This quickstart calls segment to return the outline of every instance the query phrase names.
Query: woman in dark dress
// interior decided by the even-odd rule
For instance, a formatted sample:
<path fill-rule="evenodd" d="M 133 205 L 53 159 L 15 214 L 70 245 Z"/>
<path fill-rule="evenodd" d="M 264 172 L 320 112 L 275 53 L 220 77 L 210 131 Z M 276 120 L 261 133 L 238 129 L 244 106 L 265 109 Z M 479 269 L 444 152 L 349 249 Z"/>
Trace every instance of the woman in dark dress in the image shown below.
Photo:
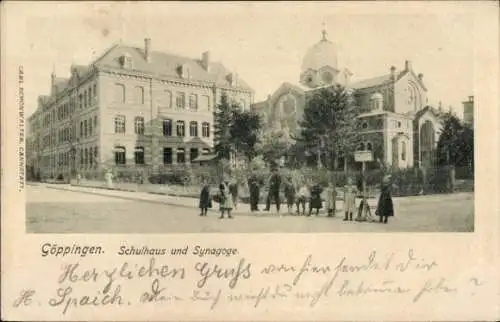
<path fill-rule="evenodd" d="M 321 193 L 323 192 L 323 188 L 318 184 L 315 184 L 311 189 L 310 195 L 309 212 L 308 216 L 311 216 L 313 208 L 314 209 L 316 209 L 316 216 L 318 216 L 319 212 L 319 211 L 322 207 Z"/>
<path fill-rule="evenodd" d="M 379 222 L 388 223 L 388 217 L 394 216 L 394 211 L 391 193 L 391 185 L 390 178 L 386 177 L 383 181 L 380 198 L 379 199 L 376 212 L 376 215 L 380 217 Z"/>
<path fill-rule="evenodd" d="M 249 181 L 250 199 L 250 209 L 252 212 L 255 211 L 259 211 L 258 206 L 260 195 L 260 189 L 258 181 L 256 176 L 252 176 Z"/>
<path fill-rule="evenodd" d="M 200 194 L 199 205 L 199 207 L 201 210 L 200 216 L 206 216 L 207 214 L 208 208 L 212 208 L 212 202 L 210 194 L 210 186 L 206 183 L 204 183 L 203 187 Z"/>

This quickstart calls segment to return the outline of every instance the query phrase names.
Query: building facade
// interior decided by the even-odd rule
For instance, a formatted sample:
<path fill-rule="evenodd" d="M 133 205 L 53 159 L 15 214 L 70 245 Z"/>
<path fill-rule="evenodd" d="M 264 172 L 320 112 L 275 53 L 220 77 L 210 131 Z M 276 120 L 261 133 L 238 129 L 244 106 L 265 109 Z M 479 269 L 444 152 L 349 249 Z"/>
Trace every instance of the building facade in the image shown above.
<path fill-rule="evenodd" d="M 463 115 L 464 123 L 470 126 L 474 126 L 474 96 L 469 96 L 467 101 L 462 102 L 463 106 Z"/>
<path fill-rule="evenodd" d="M 265 119 L 265 124 L 268 129 L 296 133 L 300 130 L 298 122 L 302 117 L 308 96 L 319 90 L 340 84 L 347 89 L 358 107 L 366 112 L 359 115 L 358 129 L 361 139 L 359 150 L 372 150 L 376 158 L 386 164 L 401 168 L 417 165 L 431 166 L 434 161 L 434 154 L 442 124 L 431 107 L 427 106 L 427 89 L 424 84 L 422 74 L 416 74 L 410 61 L 406 61 L 403 69 L 398 71 L 396 67 L 390 67 L 387 74 L 353 83 L 352 78 L 354 74 L 347 68 L 339 66 L 337 59 L 337 48 L 327 37 L 323 30 L 322 40 L 308 50 L 303 60 L 302 69 L 298 83 L 284 83 L 264 101 L 255 103 L 252 108 Z"/>
<path fill-rule="evenodd" d="M 145 39 L 144 46 L 140 48 L 119 44 L 113 46 L 97 59 L 87 66 L 72 66 L 70 78 L 59 78 L 52 72 L 50 95 L 38 97 L 38 109 L 28 118 L 27 161 L 31 171 L 43 177 L 92 173 L 106 169 L 130 168 L 135 169 L 147 169 L 149 173 L 161 171 L 165 167 L 188 164 L 199 156 L 210 152 L 213 146 L 213 109 L 219 103 L 222 93 L 245 109 L 249 109 L 253 102 L 254 92 L 243 80 L 219 63 L 210 61 L 210 52 L 203 53 L 199 59 L 176 56 L 152 50 L 150 39 Z"/>

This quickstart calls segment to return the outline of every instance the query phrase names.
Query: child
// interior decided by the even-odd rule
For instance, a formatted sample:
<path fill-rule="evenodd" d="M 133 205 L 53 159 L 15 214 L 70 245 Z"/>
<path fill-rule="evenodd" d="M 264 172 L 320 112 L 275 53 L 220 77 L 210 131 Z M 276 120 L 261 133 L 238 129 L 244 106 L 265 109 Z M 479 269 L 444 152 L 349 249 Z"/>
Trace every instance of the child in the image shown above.
<path fill-rule="evenodd" d="M 328 212 L 328 217 L 332 217 L 335 216 L 336 206 L 335 208 L 336 196 L 336 191 L 335 187 L 332 182 L 329 182 L 329 184 L 326 190 L 326 208 Z"/>
<path fill-rule="evenodd" d="M 229 220 L 230 219 L 232 219 L 231 213 L 232 207 L 232 199 L 229 194 L 227 187 L 225 184 L 221 183 L 219 186 L 219 191 L 220 207 L 221 215 L 218 219 L 222 219 L 224 218 L 224 214 L 227 210 Z"/>
<path fill-rule="evenodd" d="M 323 192 L 323 188 L 318 184 L 316 184 L 311 188 L 310 195 L 309 212 L 308 216 L 311 216 L 313 208 L 314 209 L 316 209 L 316 215 L 317 217 L 319 213 L 319 209 L 323 208 L 322 207 L 322 203 L 321 194 Z"/>
<path fill-rule="evenodd" d="M 208 208 L 211 208 L 212 206 L 211 198 L 210 193 L 210 186 L 205 182 L 201 191 L 200 196 L 199 203 L 199 207 L 201 210 L 200 216 L 206 216 L 207 214 Z"/>
<path fill-rule="evenodd" d="M 394 212 L 392 199 L 391 194 L 391 185 L 389 176 L 383 179 L 382 189 L 377 206 L 376 215 L 380 217 L 379 222 L 383 222 L 387 224 L 389 216 L 394 216 Z"/>
<path fill-rule="evenodd" d="M 302 205 L 302 215 L 305 215 L 305 207 L 306 203 L 309 198 L 309 188 L 307 184 L 304 184 L 299 190 L 298 194 L 298 198 L 296 200 L 297 214 L 301 215 L 300 214 L 299 206 Z"/>
<path fill-rule="evenodd" d="M 291 180 L 291 178 L 290 177 L 288 181 L 285 185 L 284 190 L 285 197 L 287 201 L 288 212 L 289 214 L 293 211 L 293 207 L 295 200 L 295 195 L 296 193 L 295 188 L 292 183 Z"/>
<path fill-rule="evenodd" d="M 353 181 L 352 178 L 348 178 L 347 183 L 347 184 L 344 189 L 344 208 L 345 216 L 344 221 L 353 220 L 353 214 L 356 210 L 356 196 L 357 190 L 356 186 L 353 185 Z"/>

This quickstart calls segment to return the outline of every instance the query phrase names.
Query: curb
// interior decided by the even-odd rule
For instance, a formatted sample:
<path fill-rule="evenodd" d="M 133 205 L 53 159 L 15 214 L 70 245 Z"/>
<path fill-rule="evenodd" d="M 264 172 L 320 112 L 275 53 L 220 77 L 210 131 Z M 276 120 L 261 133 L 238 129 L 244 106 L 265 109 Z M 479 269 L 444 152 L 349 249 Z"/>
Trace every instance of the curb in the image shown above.
<path fill-rule="evenodd" d="M 67 191 L 72 192 L 76 192 L 107 197 L 120 199 L 127 200 L 143 202 L 173 206 L 179 207 L 182 208 L 196 209 L 196 207 L 195 206 L 191 206 L 175 203 L 163 201 L 153 200 L 147 200 L 138 198 L 116 195 L 118 196 L 112 196 L 102 193 L 97 192 L 81 191 L 66 188 L 53 186 L 45 186 L 50 189 Z M 101 189 L 115 191 L 124 191 L 126 190 L 122 190 L 103 188 L 99 188 Z M 130 192 L 132 191 L 128 191 L 126 192 Z"/>

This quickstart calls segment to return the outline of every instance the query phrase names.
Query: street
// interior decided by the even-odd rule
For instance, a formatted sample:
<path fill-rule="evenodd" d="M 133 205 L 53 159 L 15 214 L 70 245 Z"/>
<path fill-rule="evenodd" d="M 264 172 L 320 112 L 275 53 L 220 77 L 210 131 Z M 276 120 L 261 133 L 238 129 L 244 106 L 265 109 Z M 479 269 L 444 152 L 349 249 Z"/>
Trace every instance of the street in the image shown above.
<path fill-rule="evenodd" d="M 235 214 L 233 219 L 218 220 L 219 212 L 210 210 L 207 217 L 200 217 L 194 199 L 192 207 L 167 205 L 145 201 L 125 200 L 119 198 L 72 191 L 58 190 L 41 185 L 28 185 L 26 189 L 27 202 L 26 209 L 26 228 L 28 233 L 259 233 L 358 232 L 465 232 L 474 230 L 474 193 L 461 193 L 446 195 L 438 195 L 394 198 L 395 216 L 390 219 L 388 224 L 361 222 L 344 222 L 340 208 L 334 218 L 327 218 L 323 210 L 318 217 L 291 216 L 284 213 L 282 218 L 276 215 L 274 205 L 269 213 L 253 214 L 249 212 Z M 248 209 L 249 205 L 241 204 L 241 208 Z"/>

